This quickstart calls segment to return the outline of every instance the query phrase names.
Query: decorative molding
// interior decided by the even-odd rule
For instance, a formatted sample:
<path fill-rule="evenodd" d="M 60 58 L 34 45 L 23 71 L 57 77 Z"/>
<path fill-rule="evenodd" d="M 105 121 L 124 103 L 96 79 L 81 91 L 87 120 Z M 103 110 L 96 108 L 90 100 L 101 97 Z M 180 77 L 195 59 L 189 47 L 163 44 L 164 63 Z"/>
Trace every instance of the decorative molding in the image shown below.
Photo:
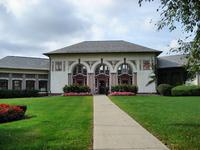
<path fill-rule="evenodd" d="M 108 60 L 107 62 L 111 64 L 113 67 L 113 62 Z"/>
<path fill-rule="evenodd" d="M 90 66 L 90 61 L 84 61 L 84 62 Z"/>
<path fill-rule="evenodd" d="M 75 61 L 68 61 L 69 68 L 74 62 L 77 62 Z"/>
<path fill-rule="evenodd" d="M 119 60 L 109 60 L 106 62 L 110 63 L 113 68 L 115 68 L 116 64 L 121 61 Z"/>
<path fill-rule="evenodd" d="M 135 60 L 129 60 L 135 67 L 137 70 L 137 64 Z"/>
<path fill-rule="evenodd" d="M 90 68 L 91 69 L 94 63 L 98 62 L 96 61 L 83 61 L 88 64 Z"/>

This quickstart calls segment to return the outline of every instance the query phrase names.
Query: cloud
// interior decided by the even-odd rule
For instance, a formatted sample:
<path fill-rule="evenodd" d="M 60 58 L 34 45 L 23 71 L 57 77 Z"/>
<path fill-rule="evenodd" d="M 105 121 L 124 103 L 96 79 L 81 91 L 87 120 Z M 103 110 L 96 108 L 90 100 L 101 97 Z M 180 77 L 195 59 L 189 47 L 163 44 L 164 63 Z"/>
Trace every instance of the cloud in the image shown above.
<path fill-rule="evenodd" d="M 165 47 L 174 39 L 177 39 L 182 36 L 180 32 L 170 33 L 166 30 L 159 32 L 157 32 L 154 25 L 160 16 L 156 11 L 156 9 L 159 5 L 158 0 L 151 3 L 144 3 L 140 8 L 137 0 L 72 0 L 55 0 L 57 1 L 49 0 L 0 0 L 0 57 L 12 54 L 15 55 L 28 55 L 24 52 L 38 56 L 42 56 L 42 53 L 69 45 L 78 42 L 85 40 L 111 40 L 120 39 L 157 49 L 161 49 Z"/>
<path fill-rule="evenodd" d="M 7 45 L 0 45 L 0 50 L 5 49 L 16 51 L 16 48 L 23 49 L 27 47 L 27 45 L 38 45 L 34 48 L 39 52 L 45 47 L 40 46 L 49 41 L 53 41 L 67 39 L 67 38 L 80 32 L 84 32 L 91 24 L 85 20 L 77 15 L 74 11 L 73 6 L 68 4 L 66 1 L 62 0 L 53 1 L 45 0 L 35 1 L 15 0 L 9 1 L 11 0 L 5 0 L 0 2 L 0 31 L 1 35 L 0 40 L 6 40 L 8 44 L 11 41 L 15 41 L 18 46 L 14 47 L 12 43 L 10 47 Z M 18 48 L 20 44 L 22 48 Z"/>

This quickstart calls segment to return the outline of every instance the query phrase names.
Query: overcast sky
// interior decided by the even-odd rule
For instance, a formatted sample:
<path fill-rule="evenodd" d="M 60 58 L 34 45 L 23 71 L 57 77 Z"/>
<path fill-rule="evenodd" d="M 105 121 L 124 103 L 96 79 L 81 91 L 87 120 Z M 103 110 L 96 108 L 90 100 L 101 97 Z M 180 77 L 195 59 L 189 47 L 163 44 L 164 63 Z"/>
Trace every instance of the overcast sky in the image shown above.
<path fill-rule="evenodd" d="M 9 55 L 15 55 L 43 57 L 43 53 L 86 40 L 124 40 L 152 48 L 159 50 L 164 50 L 166 55 L 168 48 L 177 46 L 177 40 L 182 37 L 182 33 L 180 29 L 170 33 L 167 28 L 161 31 L 157 31 L 154 24 L 159 20 L 159 14 L 155 10 L 160 6 L 158 1 L 151 3 L 146 3 L 140 8 L 138 4 L 138 0 L 0 0 L 0 58 Z"/>

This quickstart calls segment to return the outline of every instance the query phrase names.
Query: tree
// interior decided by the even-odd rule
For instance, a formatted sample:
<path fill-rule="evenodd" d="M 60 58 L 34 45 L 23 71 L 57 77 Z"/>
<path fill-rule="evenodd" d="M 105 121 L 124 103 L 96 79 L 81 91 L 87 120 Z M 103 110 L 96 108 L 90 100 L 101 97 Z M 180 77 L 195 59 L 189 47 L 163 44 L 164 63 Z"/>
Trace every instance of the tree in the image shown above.
<path fill-rule="evenodd" d="M 160 14 L 161 18 L 156 25 L 159 31 L 165 27 L 168 27 L 170 31 L 171 31 L 175 30 L 177 26 L 176 25 L 177 22 L 181 23 L 183 31 L 188 35 L 183 39 L 179 39 L 178 44 L 179 42 L 179 46 L 177 49 L 173 49 L 170 51 L 176 52 L 180 52 L 187 55 L 186 56 L 188 61 L 187 60 L 186 68 L 189 74 L 189 77 L 195 77 L 193 76 L 197 74 L 196 73 L 200 72 L 200 0 L 160 0 L 160 7 L 156 10 L 161 13 Z M 139 0 L 139 5 L 141 6 L 143 2 L 151 2 L 155 0 Z M 185 41 L 189 39 L 189 36 L 192 40 L 188 42 Z"/>

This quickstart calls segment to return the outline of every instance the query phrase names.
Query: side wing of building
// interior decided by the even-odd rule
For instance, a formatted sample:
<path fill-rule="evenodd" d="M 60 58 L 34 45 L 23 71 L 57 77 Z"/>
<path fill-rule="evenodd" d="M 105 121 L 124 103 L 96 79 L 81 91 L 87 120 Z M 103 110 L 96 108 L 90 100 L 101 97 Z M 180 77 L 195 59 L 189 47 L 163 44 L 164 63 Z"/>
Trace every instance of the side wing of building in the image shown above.
<path fill-rule="evenodd" d="M 38 90 L 41 92 L 48 92 L 49 90 L 49 60 L 47 59 L 38 58 L 24 57 L 12 56 L 8 56 L 3 58 L 0 60 L 0 90 L 8 89 L 11 90 Z"/>

